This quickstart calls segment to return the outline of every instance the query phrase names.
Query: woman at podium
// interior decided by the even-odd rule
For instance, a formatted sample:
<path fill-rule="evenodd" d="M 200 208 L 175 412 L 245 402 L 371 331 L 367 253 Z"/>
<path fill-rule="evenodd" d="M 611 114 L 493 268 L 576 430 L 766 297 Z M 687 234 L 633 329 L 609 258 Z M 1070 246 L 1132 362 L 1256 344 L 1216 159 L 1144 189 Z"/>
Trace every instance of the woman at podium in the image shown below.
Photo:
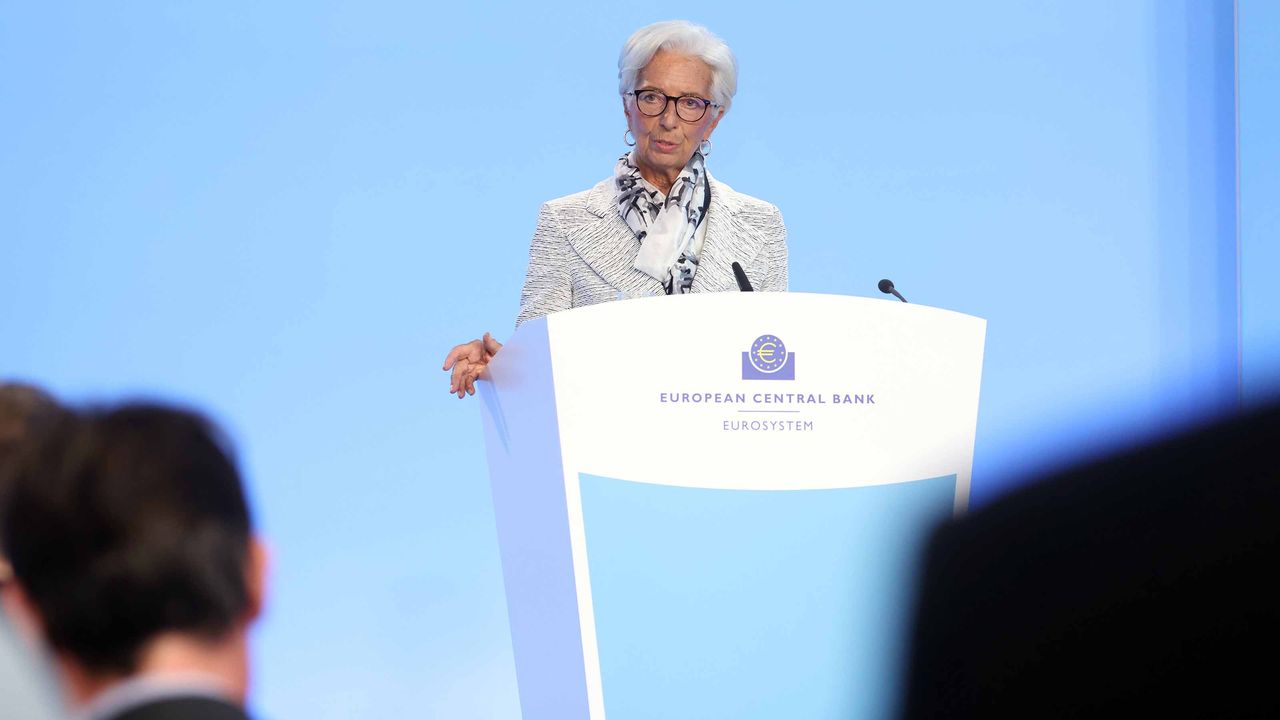
<path fill-rule="evenodd" d="M 743 282 L 761 291 L 786 291 L 788 282 L 786 232 L 779 210 L 773 204 L 739 193 L 710 175 L 706 166 L 713 147 L 710 137 L 730 107 L 737 87 L 737 61 L 727 44 L 704 27 L 685 21 L 664 21 L 641 28 L 626 41 L 619 58 L 619 89 L 627 125 L 623 140 L 631 148 L 616 161 L 611 176 L 584 191 L 550 201 L 542 206 L 533 239 L 516 324 L 562 310 L 623 298 L 739 290 Z M 451 372 L 450 393 L 474 395 L 474 381 L 502 345 L 486 332 L 485 337 L 455 346 L 445 358 L 443 369 Z M 735 263 L 746 277 L 735 275 Z"/>

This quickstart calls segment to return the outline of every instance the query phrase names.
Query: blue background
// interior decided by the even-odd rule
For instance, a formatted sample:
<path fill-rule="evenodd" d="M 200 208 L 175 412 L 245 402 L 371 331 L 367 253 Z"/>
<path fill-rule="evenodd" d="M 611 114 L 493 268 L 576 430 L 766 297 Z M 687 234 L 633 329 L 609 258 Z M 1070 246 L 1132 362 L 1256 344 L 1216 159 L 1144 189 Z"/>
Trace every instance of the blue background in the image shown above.
<path fill-rule="evenodd" d="M 682 10 L 590 3 L 4 3 L 0 24 L 0 377 L 38 382 L 74 403 L 148 396 L 196 404 L 224 423 L 237 443 L 263 530 L 276 550 L 272 602 L 257 642 L 254 707 L 267 717 L 517 717 L 518 707 L 477 403 L 449 398 L 439 364 L 448 347 L 486 331 L 509 335 L 538 204 L 603 179 L 624 147 L 614 59 L 627 34 L 645 23 L 683 14 L 723 35 L 741 58 L 740 95 L 716 134 L 709 169 L 735 188 L 780 205 L 790 229 L 792 290 L 879 296 L 875 282 L 889 276 L 910 300 L 988 318 L 988 344 L 974 468 L 973 500 L 985 503 L 1029 472 L 1137 440 L 1272 392 L 1280 365 L 1280 249 L 1276 200 L 1280 195 L 1280 9 L 1265 0 L 942 2 L 760 5 L 711 0 Z"/>

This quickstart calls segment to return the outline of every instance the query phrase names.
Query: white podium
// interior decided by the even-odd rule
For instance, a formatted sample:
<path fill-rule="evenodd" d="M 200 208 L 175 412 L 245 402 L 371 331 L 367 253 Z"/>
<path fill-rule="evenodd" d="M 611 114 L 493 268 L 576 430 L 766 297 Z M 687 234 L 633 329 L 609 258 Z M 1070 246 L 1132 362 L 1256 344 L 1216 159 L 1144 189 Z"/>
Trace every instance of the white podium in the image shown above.
<path fill-rule="evenodd" d="M 722 293 L 629 300 L 563 312 L 521 326 L 490 365 L 489 381 L 479 385 L 523 720 L 694 718 L 885 718 L 894 710 L 918 552 L 930 526 L 967 505 L 986 321 L 950 311 L 883 300 L 795 293 Z"/>

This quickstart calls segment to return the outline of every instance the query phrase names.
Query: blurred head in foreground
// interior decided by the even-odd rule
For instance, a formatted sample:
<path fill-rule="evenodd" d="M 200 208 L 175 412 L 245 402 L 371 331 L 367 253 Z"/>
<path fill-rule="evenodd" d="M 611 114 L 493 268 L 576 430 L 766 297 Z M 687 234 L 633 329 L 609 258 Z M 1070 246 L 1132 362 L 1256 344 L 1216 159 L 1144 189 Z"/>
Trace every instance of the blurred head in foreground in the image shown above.
<path fill-rule="evenodd" d="M 32 428 L 60 411 L 61 406 L 49 393 L 40 388 L 30 384 L 14 382 L 0 382 L 0 462 L 11 455 L 30 433 Z"/>
<path fill-rule="evenodd" d="M 49 720 L 61 716 L 45 666 L 10 630 L 4 613 L 0 611 L 0 716 L 7 720 Z M 32 385 L 14 382 L 0 382 L 0 507 L 3 507 L 8 468 L 15 463 L 20 453 L 49 421 L 63 410 L 50 394 Z M 0 546 L 0 604 L 13 593 L 4 589 L 12 580 L 12 570 Z"/>
<path fill-rule="evenodd" d="M 97 703 L 120 685 L 147 685 L 146 692 L 118 693 L 133 696 L 193 696 L 208 702 L 243 704 L 247 686 L 247 630 L 261 609 L 266 556 L 252 533 L 252 523 L 240 477 L 217 429 L 192 412 L 151 405 L 131 405 L 59 418 L 16 465 L 0 525 L 13 568 L 17 613 L 43 636 L 55 658 L 69 702 L 75 706 Z"/>
<path fill-rule="evenodd" d="M 3 506 L 7 486 L 8 468 L 15 463 L 21 451 L 41 429 L 52 421 L 63 410 L 56 400 L 44 390 L 30 384 L 11 382 L 0 382 L 0 507 Z M 0 544 L 0 588 L 12 579 L 12 570 L 2 544 Z"/>
<path fill-rule="evenodd" d="M 1280 593 L 1273 578 L 1280 559 L 1280 403 L 1073 468 L 1023 488 L 941 528 L 932 539 L 923 574 L 901 718 L 1078 718 L 1098 714 L 1121 717 L 1280 717 L 1280 695 L 1273 690 L 1275 660 L 1267 661 L 1280 639 Z"/>

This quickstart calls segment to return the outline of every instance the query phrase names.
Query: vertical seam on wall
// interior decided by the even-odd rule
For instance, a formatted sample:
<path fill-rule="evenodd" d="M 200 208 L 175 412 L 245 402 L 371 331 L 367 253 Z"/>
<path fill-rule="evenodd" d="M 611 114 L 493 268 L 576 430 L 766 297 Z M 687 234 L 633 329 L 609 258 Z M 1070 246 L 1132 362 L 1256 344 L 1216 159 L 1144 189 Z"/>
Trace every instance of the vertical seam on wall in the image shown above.
<path fill-rule="evenodd" d="M 1233 0 L 1233 59 L 1234 147 L 1235 252 L 1237 347 L 1237 408 L 1244 407 L 1244 344 L 1242 268 L 1243 264 L 1242 231 L 1241 139 L 1240 87 L 1240 31 L 1239 0 Z"/>

